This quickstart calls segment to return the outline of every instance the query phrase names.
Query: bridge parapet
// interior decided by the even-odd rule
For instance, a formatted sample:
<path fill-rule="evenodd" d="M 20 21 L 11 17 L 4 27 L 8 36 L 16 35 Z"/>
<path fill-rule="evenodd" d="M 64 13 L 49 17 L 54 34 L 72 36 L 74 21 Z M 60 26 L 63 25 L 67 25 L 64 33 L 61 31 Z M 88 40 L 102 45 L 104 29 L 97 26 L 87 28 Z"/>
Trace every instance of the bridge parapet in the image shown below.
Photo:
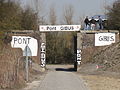
<path fill-rule="evenodd" d="M 77 32 L 79 32 L 88 34 L 101 33 L 107 33 L 107 32 L 119 34 L 119 30 L 81 30 Z M 43 33 L 43 32 L 36 30 L 10 30 L 12 31 L 7 31 L 5 32 L 16 34 L 22 34 L 23 33 L 24 34 L 37 32 L 38 34 L 39 32 Z M 45 32 L 44 31 L 44 33 L 45 33 Z"/>
<path fill-rule="evenodd" d="M 117 30 L 80 30 L 80 33 L 92 34 L 99 33 L 114 33 L 119 34 L 119 31 Z"/>

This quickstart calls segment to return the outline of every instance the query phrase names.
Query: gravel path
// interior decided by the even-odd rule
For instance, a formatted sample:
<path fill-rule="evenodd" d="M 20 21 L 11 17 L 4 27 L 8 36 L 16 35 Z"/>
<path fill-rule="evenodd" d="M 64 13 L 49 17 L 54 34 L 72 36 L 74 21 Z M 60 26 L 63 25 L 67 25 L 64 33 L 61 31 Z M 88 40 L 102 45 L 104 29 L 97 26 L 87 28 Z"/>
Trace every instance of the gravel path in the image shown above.
<path fill-rule="evenodd" d="M 75 74 L 76 73 L 71 70 L 73 69 L 66 69 L 61 66 L 63 68 L 60 68 L 61 67 L 59 66 L 48 66 L 49 70 L 42 82 L 40 83 L 39 87 L 38 87 L 35 89 L 33 90 L 88 90 L 86 86 L 81 78 Z M 58 67 L 59 67 L 59 68 L 55 68 Z"/>

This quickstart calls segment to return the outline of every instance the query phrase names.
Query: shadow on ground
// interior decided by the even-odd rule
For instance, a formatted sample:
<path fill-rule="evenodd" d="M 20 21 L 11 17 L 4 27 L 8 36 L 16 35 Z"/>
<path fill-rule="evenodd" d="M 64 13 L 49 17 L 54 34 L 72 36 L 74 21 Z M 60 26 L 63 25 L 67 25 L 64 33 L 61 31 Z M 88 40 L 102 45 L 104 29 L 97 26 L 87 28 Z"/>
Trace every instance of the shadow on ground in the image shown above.
<path fill-rule="evenodd" d="M 61 71 L 70 72 L 75 72 L 77 71 L 73 68 L 66 68 L 68 69 L 64 68 L 58 68 L 54 69 L 57 71 Z"/>

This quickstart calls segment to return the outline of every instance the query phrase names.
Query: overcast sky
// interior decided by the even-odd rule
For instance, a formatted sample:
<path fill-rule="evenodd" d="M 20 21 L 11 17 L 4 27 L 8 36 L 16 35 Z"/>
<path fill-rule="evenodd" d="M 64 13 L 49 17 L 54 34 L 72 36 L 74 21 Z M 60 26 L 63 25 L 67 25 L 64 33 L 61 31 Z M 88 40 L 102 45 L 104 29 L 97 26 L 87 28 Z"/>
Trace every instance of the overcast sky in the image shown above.
<path fill-rule="evenodd" d="M 57 15 L 58 19 L 60 19 L 60 16 L 63 15 L 63 11 L 65 7 L 65 6 L 72 5 L 74 9 L 74 18 L 77 19 L 78 19 L 79 16 L 83 17 L 84 16 L 90 16 L 98 14 L 100 15 L 104 14 L 105 10 L 104 7 L 109 5 L 113 5 L 111 4 L 116 0 L 39 0 L 37 1 L 42 1 L 43 8 L 42 8 L 44 12 L 41 14 L 45 14 L 47 15 L 49 14 L 48 10 L 49 12 L 49 9 L 51 6 L 55 8 Z M 28 5 L 28 2 L 31 6 L 35 7 L 36 5 L 34 3 L 35 0 L 23 0 L 22 4 L 23 3 L 27 3 Z M 40 5 L 39 2 L 38 5 Z"/>

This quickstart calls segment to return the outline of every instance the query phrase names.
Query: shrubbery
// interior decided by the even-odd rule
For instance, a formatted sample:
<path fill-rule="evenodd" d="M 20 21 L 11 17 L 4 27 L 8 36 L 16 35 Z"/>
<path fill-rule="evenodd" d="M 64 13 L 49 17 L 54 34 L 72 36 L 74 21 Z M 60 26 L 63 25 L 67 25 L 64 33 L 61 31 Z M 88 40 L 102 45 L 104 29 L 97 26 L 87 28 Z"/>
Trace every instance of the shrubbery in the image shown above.
<path fill-rule="evenodd" d="M 25 9 L 25 10 L 22 8 L 21 7 L 19 4 L 20 3 L 11 2 L 13 1 L 9 2 L 8 2 L 4 0 L 0 0 L 0 30 L 36 30 L 37 28 L 37 14 L 29 8 Z"/>
<path fill-rule="evenodd" d="M 108 10 L 108 15 L 107 13 L 108 17 L 108 25 L 109 29 L 113 29 L 120 30 L 120 0 L 118 0 L 114 2 L 112 7 L 109 7 Z"/>

